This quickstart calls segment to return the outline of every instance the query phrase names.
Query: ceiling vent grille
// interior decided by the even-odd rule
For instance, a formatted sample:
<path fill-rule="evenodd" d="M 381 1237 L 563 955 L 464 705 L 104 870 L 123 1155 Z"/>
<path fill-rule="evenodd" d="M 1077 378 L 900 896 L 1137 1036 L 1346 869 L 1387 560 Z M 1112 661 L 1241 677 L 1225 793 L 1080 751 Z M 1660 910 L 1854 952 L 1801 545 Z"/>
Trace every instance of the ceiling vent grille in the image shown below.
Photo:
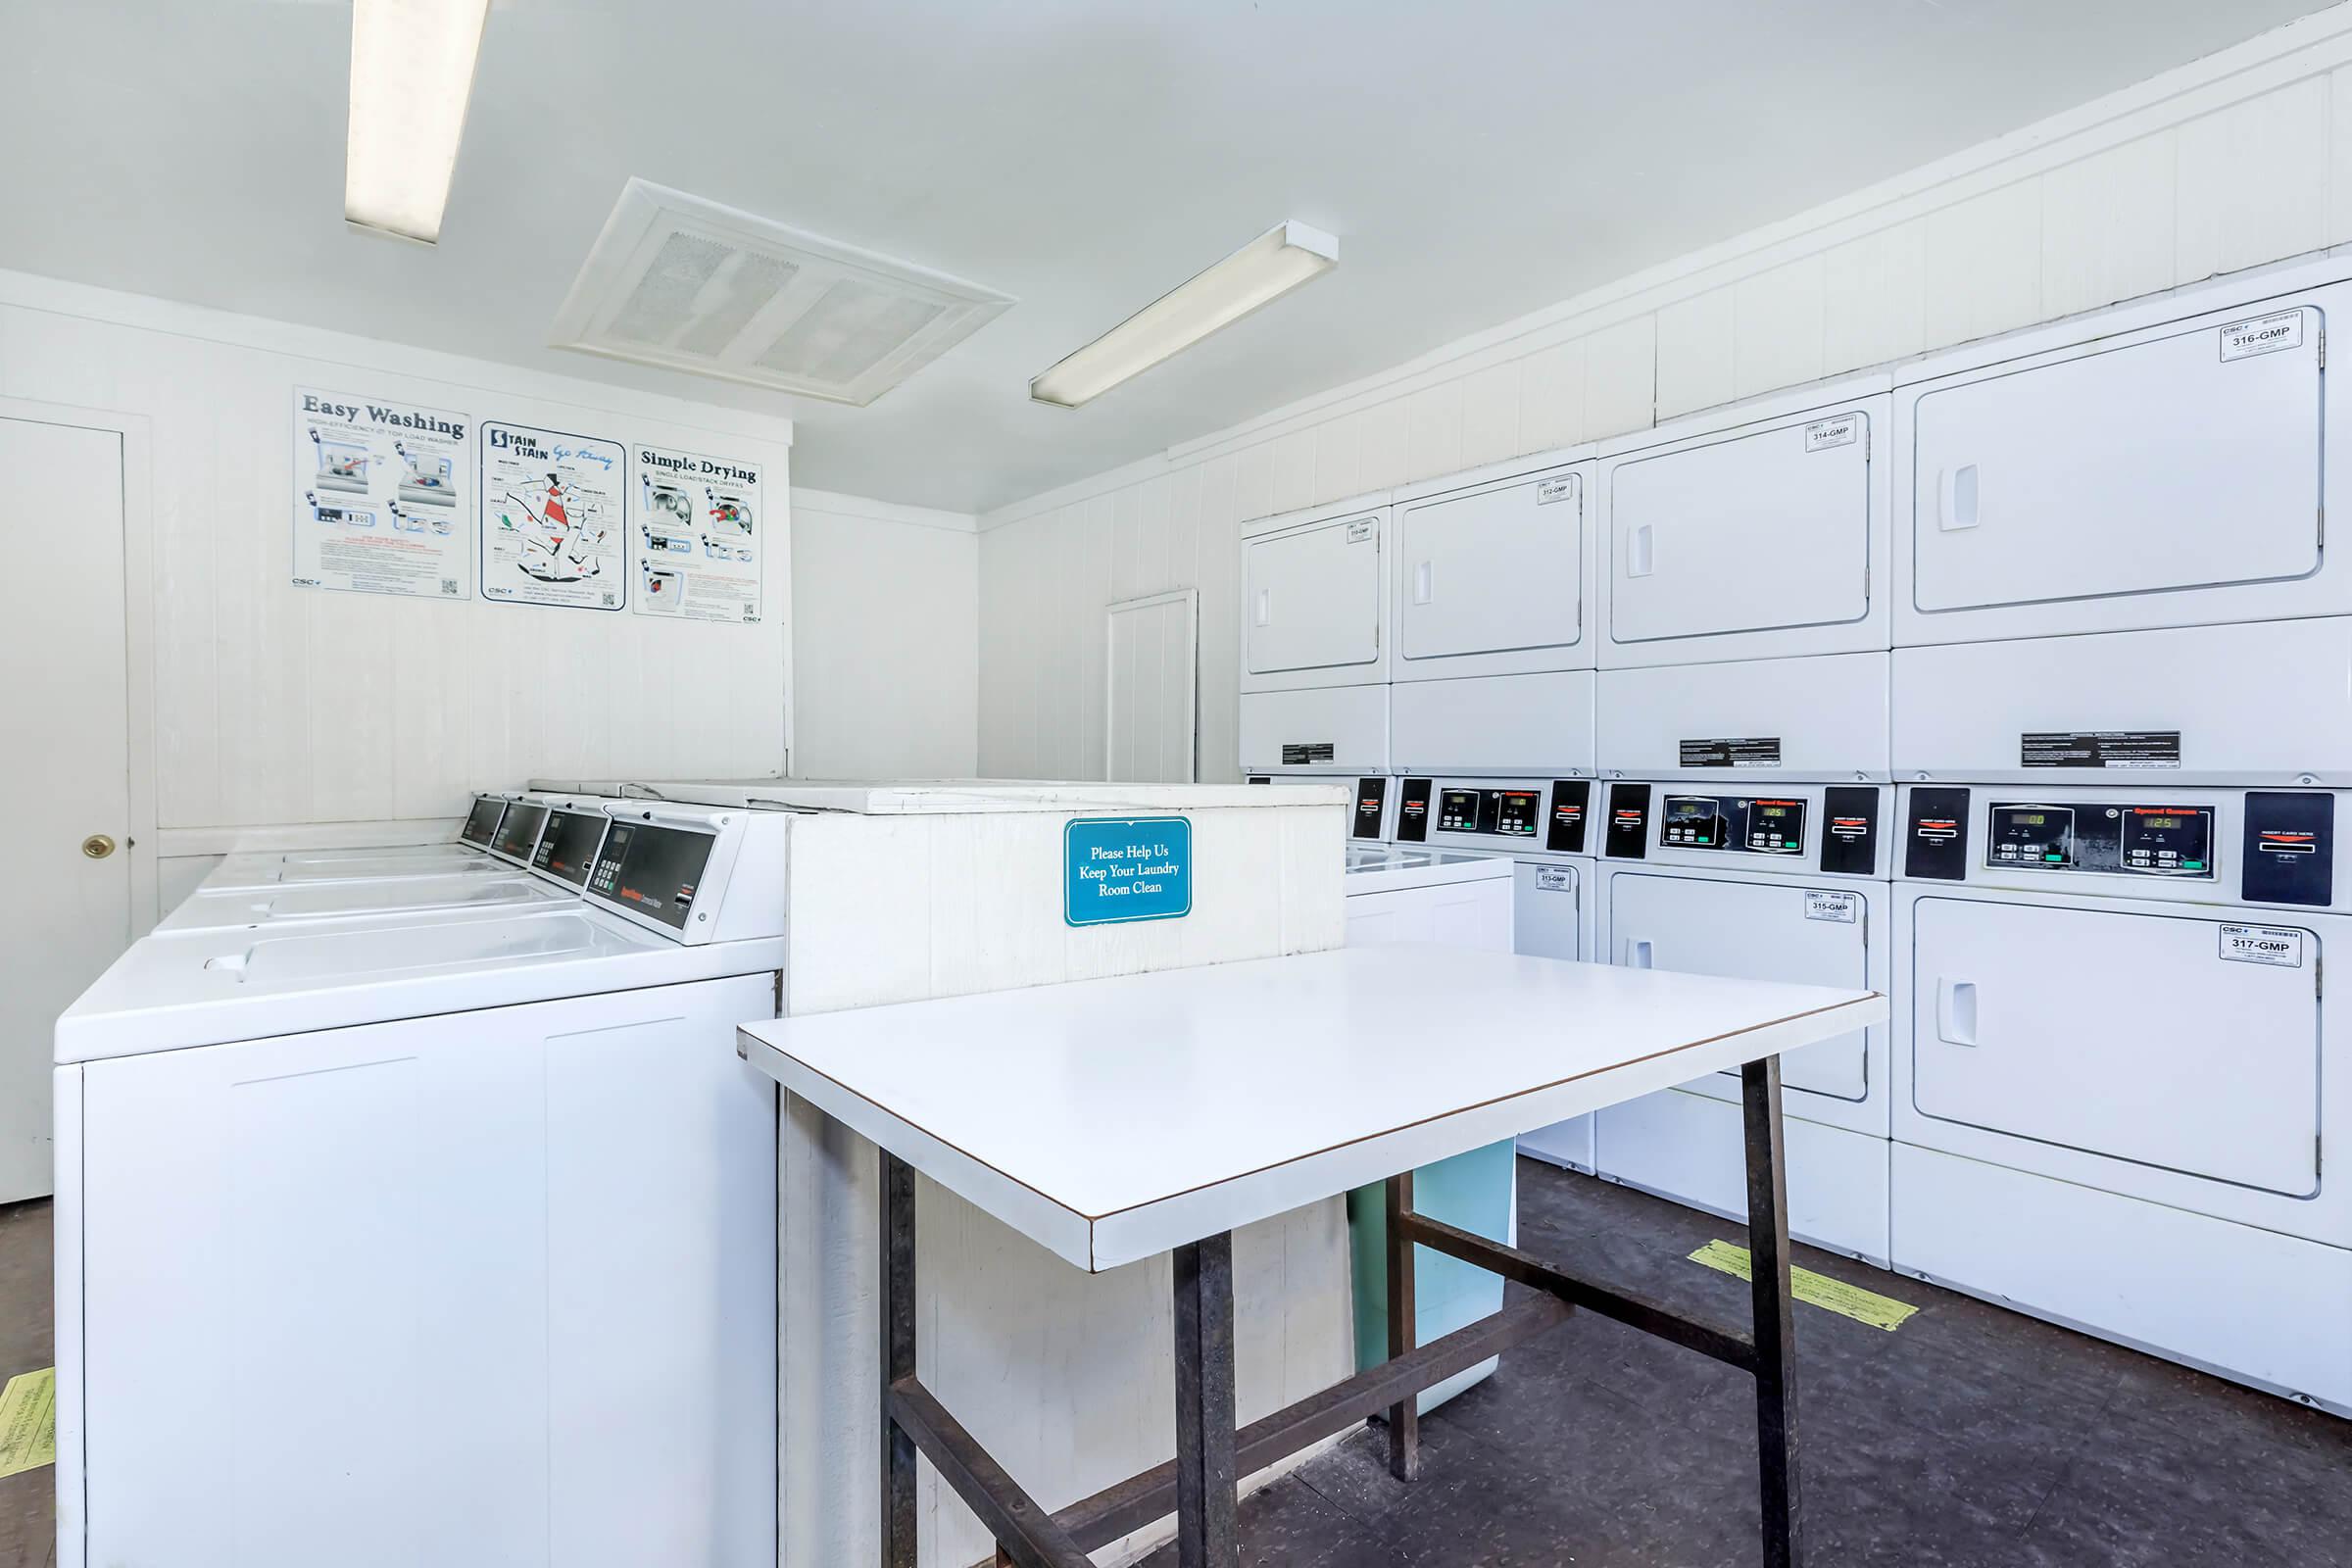
<path fill-rule="evenodd" d="M 629 181 L 553 323 L 554 346 L 860 406 L 869 404 L 1010 306 L 1009 297 L 935 271 L 849 247 L 639 179 Z"/>

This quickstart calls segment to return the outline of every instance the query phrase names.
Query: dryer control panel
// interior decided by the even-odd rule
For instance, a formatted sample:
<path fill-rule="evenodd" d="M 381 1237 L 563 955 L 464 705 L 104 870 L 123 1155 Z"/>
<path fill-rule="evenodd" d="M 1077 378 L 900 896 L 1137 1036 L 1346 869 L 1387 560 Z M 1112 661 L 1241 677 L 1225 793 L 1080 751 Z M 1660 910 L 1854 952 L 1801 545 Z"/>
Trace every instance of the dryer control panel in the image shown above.
<path fill-rule="evenodd" d="M 1566 854 L 1587 854 L 1586 827 L 1592 785 L 1590 780 L 1496 780 L 1419 777 L 1400 780 L 1396 792 L 1396 842 Z"/>
<path fill-rule="evenodd" d="M 1904 836 L 1899 876 L 2054 891 L 2078 879 L 2100 896 L 2334 908 L 2338 886 L 2352 885 L 2352 877 L 2338 876 L 2337 791 L 2172 789 L 2130 796 L 2110 788 L 2053 789 L 2028 797 L 2007 787 L 1911 786 L 1903 790 Z"/>
<path fill-rule="evenodd" d="M 1988 804 L 1984 864 L 2025 870 L 2067 870 L 2214 880 L 2215 810 L 2209 806 L 2093 801 L 2058 804 L 1994 801 Z"/>
<path fill-rule="evenodd" d="M 1616 782 L 1609 786 L 1604 854 L 1614 859 L 1642 859 L 1656 854 L 1706 861 L 1717 858 L 1764 858 L 1835 874 L 1869 876 L 1887 874 L 1878 866 L 1884 786 L 1788 786 L 1768 795 L 1700 793 L 1686 785 Z"/>

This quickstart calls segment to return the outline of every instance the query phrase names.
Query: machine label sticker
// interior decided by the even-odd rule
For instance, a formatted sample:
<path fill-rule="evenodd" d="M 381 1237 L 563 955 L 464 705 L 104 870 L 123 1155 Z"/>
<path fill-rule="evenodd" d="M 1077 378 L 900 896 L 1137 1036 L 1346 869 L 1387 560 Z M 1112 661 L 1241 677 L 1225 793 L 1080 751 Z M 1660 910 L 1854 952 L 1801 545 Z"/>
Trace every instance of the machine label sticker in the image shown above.
<path fill-rule="evenodd" d="M 1349 522 L 1347 527 L 1347 543 L 1353 544 L 1371 541 L 1374 536 L 1375 521 L 1369 517 Z"/>
<path fill-rule="evenodd" d="M 2052 767 L 2143 769 L 2180 766 L 2180 731 L 2082 731 L 2074 732 L 2028 732 L 2021 735 L 2021 767 Z"/>
<path fill-rule="evenodd" d="M 1570 499 L 1576 492 L 1576 481 L 1571 477 L 1540 482 L 1536 496 L 1538 505 L 1549 505 Z"/>
<path fill-rule="evenodd" d="M 357 394 L 299 387 L 293 393 L 292 452 L 292 582 L 297 587 L 450 600 L 471 597 L 467 476 L 473 463 L 474 420 L 470 416 Z"/>
<path fill-rule="evenodd" d="M 1738 737 L 1733 738 L 1682 739 L 1679 743 L 1680 767 L 1694 768 L 1780 766 L 1782 762 L 1782 742 L 1780 737 Z"/>
<path fill-rule="evenodd" d="M 2304 337 L 2303 312 L 2297 310 L 2230 324 L 2219 329 L 2220 359 L 2225 363 L 2259 355 L 2300 348 Z"/>
<path fill-rule="evenodd" d="M 1074 926 L 1178 918 L 1190 913 L 1192 906 L 1192 837 L 1189 817 L 1173 816 L 1150 818 L 1080 818 L 1065 823 L 1064 875 L 1065 923 Z"/>
<path fill-rule="evenodd" d="M 2305 932 L 2295 929 L 2225 924 L 2219 928 L 2219 956 L 2224 960 L 2299 968 L 2303 966 Z"/>
<path fill-rule="evenodd" d="M 1813 422 L 1805 427 L 1805 451 L 1811 453 L 1850 445 L 1858 438 L 1860 416 L 1850 414 L 1831 419 Z"/>
<path fill-rule="evenodd" d="M 1333 762 L 1336 756 L 1335 744 L 1330 742 L 1314 743 L 1285 743 L 1282 747 L 1282 759 L 1284 766 L 1302 766 Z"/>
<path fill-rule="evenodd" d="M 632 450 L 635 468 L 637 593 L 632 609 L 636 613 L 682 619 L 751 624 L 760 621 L 765 542 L 761 527 L 763 472 L 760 464 L 642 445 Z"/>
<path fill-rule="evenodd" d="M 1806 891 L 1805 895 L 1804 919 L 1851 924 L 1859 920 L 1860 895 L 1848 892 Z"/>
<path fill-rule="evenodd" d="M 1574 888 L 1573 876 L 1569 868 L 1556 866 L 1537 866 L 1536 871 L 1536 886 L 1540 892 L 1572 892 Z"/>
<path fill-rule="evenodd" d="M 618 612 L 628 607 L 626 540 L 626 453 L 619 443 L 521 425 L 488 421 L 481 429 L 479 508 L 481 593 L 490 602 Z"/>

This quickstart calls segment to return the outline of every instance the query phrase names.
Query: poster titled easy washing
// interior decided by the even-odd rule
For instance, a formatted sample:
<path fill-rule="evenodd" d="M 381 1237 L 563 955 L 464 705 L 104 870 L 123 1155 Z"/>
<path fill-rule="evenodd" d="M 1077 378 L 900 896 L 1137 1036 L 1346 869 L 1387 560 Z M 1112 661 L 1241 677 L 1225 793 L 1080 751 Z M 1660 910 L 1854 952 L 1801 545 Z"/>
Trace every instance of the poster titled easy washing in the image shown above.
<path fill-rule="evenodd" d="M 618 612 L 629 603 L 626 569 L 625 452 L 618 443 L 517 424 L 486 421 L 480 432 L 480 564 L 482 596 L 489 601 Z"/>
<path fill-rule="evenodd" d="M 701 620 L 754 623 L 760 621 L 764 555 L 762 473 L 759 464 L 641 445 L 634 449 L 637 492 L 634 525 L 638 582 L 634 609 L 638 613 Z"/>
<path fill-rule="evenodd" d="M 292 582 L 300 587 L 447 599 L 470 598 L 467 554 L 471 528 L 463 481 L 471 464 L 473 418 L 395 400 L 297 386 L 293 397 L 292 457 L 293 522 Z"/>

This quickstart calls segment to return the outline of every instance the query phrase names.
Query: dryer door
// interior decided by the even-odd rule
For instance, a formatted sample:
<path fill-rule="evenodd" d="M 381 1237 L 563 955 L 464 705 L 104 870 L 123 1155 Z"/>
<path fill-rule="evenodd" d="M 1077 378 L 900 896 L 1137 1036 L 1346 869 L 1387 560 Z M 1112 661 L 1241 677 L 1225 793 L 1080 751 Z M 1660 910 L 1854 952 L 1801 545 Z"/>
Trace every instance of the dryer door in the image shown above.
<path fill-rule="evenodd" d="M 1864 619 L 1869 611 L 1870 440 L 1868 416 L 1859 411 L 1649 457 L 1632 457 L 1607 471 L 1611 564 L 1609 637 L 1619 645 L 1746 631 L 1835 624 Z M 1832 426 L 1844 438 L 1830 444 Z"/>
<path fill-rule="evenodd" d="M 1849 894 L 1840 906 L 1855 917 L 1849 920 L 1807 918 L 1808 895 L 1803 888 L 1670 876 L 1617 874 L 1611 884 L 1609 919 L 1614 963 L 1735 978 L 1867 989 L 1868 911 L 1859 896 Z M 1797 1050 L 1783 1059 L 1784 1087 L 1854 1102 L 1868 1095 L 1866 1036 L 1859 1030 Z"/>
<path fill-rule="evenodd" d="M 1915 905 L 1913 966 L 1913 1095 L 1921 1115 L 2123 1160 L 2296 1197 L 2317 1193 L 2320 1074 L 2319 936 L 2303 931 L 2299 953 L 2269 953 L 2261 962 L 2231 956 L 2228 922 L 2109 909 L 1928 898 Z"/>
<path fill-rule="evenodd" d="M 1558 653 L 1573 648 L 1581 637 L 1583 475 L 1567 473 L 1420 502 L 1398 510 L 1399 566 L 1404 578 L 1398 619 L 1398 653 L 1407 664 L 1450 670 L 1471 655 Z"/>
<path fill-rule="evenodd" d="M 1337 680 L 1350 667 L 1377 663 L 1382 605 L 1379 567 L 1380 522 L 1377 514 L 1340 518 L 1247 542 L 1245 554 L 1248 674 L 1261 675 L 1309 670 L 1329 670 Z"/>

